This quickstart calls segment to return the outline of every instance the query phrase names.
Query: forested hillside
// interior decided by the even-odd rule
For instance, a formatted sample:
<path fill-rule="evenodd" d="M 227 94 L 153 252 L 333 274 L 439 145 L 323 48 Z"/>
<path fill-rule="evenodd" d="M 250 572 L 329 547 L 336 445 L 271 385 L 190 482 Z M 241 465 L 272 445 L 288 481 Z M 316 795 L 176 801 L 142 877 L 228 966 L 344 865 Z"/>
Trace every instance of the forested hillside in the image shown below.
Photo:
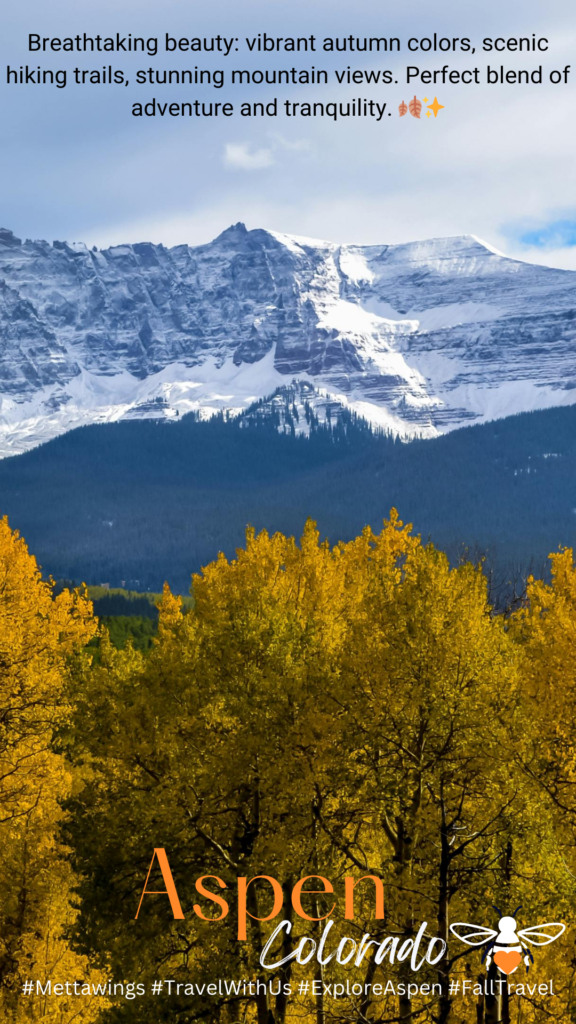
<path fill-rule="evenodd" d="M 309 514 L 332 542 L 350 538 L 367 524 L 377 528 L 392 504 L 422 533 L 457 558 L 464 547 L 473 555 L 484 553 L 507 574 L 532 567 L 542 573 L 548 552 L 563 544 L 576 543 L 576 406 L 522 415 L 457 431 L 437 439 L 405 443 L 374 433 L 361 421 L 348 416 L 331 427 L 314 426 L 308 438 L 278 431 L 275 419 L 255 416 L 230 421 L 220 416 L 203 423 L 188 415 L 175 423 L 138 421 L 81 428 L 21 456 L 0 462 L 0 510 L 29 539 L 45 571 L 57 578 L 143 590 L 159 591 L 165 577 L 179 593 L 188 593 L 191 573 L 223 551 L 230 556 L 243 541 L 246 525 L 299 534 Z"/>

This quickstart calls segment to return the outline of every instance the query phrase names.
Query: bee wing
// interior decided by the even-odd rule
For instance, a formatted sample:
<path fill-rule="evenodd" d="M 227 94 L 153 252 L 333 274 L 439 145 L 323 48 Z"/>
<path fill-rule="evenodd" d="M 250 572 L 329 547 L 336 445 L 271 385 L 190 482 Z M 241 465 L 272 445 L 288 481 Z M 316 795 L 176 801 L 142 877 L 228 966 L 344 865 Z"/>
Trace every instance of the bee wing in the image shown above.
<path fill-rule="evenodd" d="M 492 938 L 496 938 L 498 931 L 469 923 L 462 922 L 458 922 L 450 925 L 450 931 L 461 941 L 471 946 L 477 946 L 482 945 Z"/>
<path fill-rule="evenodd" d="M 565 924 L 557 922 L 551 922 L 531 927 L 517 932 L 519 938 L 524 940 L 535 946 L 544 946 L 556 940 L 562 935 L 566 928 Z"/>

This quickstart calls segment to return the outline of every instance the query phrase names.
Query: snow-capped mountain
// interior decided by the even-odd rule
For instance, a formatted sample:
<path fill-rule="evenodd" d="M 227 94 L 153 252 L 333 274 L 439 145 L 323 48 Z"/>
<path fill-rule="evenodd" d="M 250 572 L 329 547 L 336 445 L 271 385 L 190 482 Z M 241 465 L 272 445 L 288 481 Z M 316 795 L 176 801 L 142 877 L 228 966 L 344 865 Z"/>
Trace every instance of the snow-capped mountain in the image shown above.
<path fill-rule="evenodd" d="M 296 380 L 306 384 L 306 399 L 324 410 L 334 403 L 348 406 L 377 425 L 406 437 L 429 437 L 464 425 L 527 410 L 576 403 L 576 274 L 510 260 L 471 235 L 392 246 L 339 245 L 261 230 L 248 231 L 239 223 L 203 246 L 120 245 L 101 251 L 77 243 L 21 241 L 8 230 L 0 229 L 0 455 L 16 454 L 78 425 L 134 417 L 175 417 L 191 410 L 242 409 Z"/>

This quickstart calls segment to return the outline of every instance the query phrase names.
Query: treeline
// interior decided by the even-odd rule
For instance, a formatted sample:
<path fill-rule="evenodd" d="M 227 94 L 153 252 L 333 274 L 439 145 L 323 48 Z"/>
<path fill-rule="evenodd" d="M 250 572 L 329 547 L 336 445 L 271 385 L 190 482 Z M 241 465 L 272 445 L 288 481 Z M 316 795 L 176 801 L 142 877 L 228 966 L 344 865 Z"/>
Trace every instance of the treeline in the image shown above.
<path fill-rule="evenodd" d="M 152 648 L 157 629 L 155 621 L 150 617 L 114 615 L 99 617 L 99 623 L 104 628 L 106 637 L 115 648 L 123 651 L 129 643 L 136 651 L 148 651 Z M 90 645 L 95 653 L 95 658 L 99 663 L 102 635 L 101 632 L 92 639 Z"/>
<path fill-rule="evenodd" d="M 99 617 L 133 616 L 149 618 L 156 622 L 158 618 L 158 603 L 161 597 L 161 593 L 142 593 L 121 588 L 114 588 L 93 585 L 88 587 L 88 595 L 92 601 L 95 614 Z M 77 584 L 73 583 L 71 589 L 75 588 Z"/>
<path fill-rule="evenodd" d="M 100 626 L 100 660 L 95 664 L 88 645 L 99 630 L 85 596 L 64 590 L 55 600 L 23 543 L 3 521 L 0 530 L 0 659 L 0 761 L 0 871 L 4 896 L 0 909 L 0 1008 L 5 1020 L 141 1024 L 205 1020 L 207 1024 L 370 1021 L 537 1024 L 575 1019 L 573 926 L 576 907 L 576 572 L 571 549 L 553 555 L 551 584 L 529 579 L 526 598 L 513 613 L 498 614 L 490 606 L 484 569 L 468 561 L 453 568 L 444 553 L 421 541 L 393 512 L 378 534 L 367 528 L 350 542 L 328 546 L 309 520 L 301 539 L 250 531 L 234 561 L 221 556 L 193 580 L 194 607 L 183 615 L 182 602 L 164 588 L 157 638 L 149 653 L 113 647 Z M 385 993 L 385 982 L 414 980 L 406 961 L 376 963 L 373 946 L 358 967 L 290 961 L 267 973 L 258 966 L 263 946 L 283 916 L 293 928 L 273 945 L 273 961 L 290 954 L 305 934 L 317 941 L 329 918 L 331 951 L 344 935 L 411 943 L 420 928 L 449 942 L 446 957 L 419 970 L 417 981 L 437 985 L 435 995 Z M 531 990 L 515 997 L 484 987 L 480 955 L 449 936 L 454 921 L 492 928 L 517 906 L 522 928 L 562 920 L 569 928 L 557 942 L 535 949 L 529 981 L 553 979 L 554 997 Z M 202 984 L 259 976 L 275 981 L 275 993 L 180 994 L 98 1002 L 87 997 L 44 1000 L 21 993 L 24 978 L 135 979 L 148 986 L 157 977 Z M 185 917 L 174 921 L 167 895 L 147 895 L 135 918 L 154 848 L 165 848 Z M 237 941 L 238 915 L 232 903 L 238 879 L 266 875 L 281 881 L 287 898 L 281 915 L 272 919 L 270 885 L 264 878 L 252 884 L 247 940 Z M 372 883 L 357 886 L 353 921 L 330 909 L 341 900 L 344 878 L 369 875 L 383 884 L 386 916 L 375 920 Z M 300 980 L 362 982 L 362 994 L 333 999 L 297 992 Z M 233 909 L 224 920 L 193 884 L 202 875 L 215 894 L 221 879 Z M 291 913 L 287 892 L 303 876 L 306 919 Z M 148 888 L 161 893 L 167 887 L 155 864 Z M 471 981 L 467 995 L 454 995 L 454 981 Z M 513 981 L 527 980 L 523 963 Z M 335 895 L 318 879 L 330 879 Z"/>
<path fill-rule="evenodd" d="M 501 578 L 545 573 L 547 553 L 562 544 L 576 546 L 576 408 L 550 410 L 460 430 L 438 439 L 405 443 L 371 432 L 366 424 L 353 417 L 322 426 L 311 421 L 311 437 L 292 436 L 294 417 L 289 406 L 269 415 L 261 406 L 236 421 L 222 416 L 205 423 L 185 416 L 178 422 L 135 421 L 81 428 L 26 454 L 0 462 L 0 511 L 27 537 L 47 573 L 51 576 L 142 591 L 158 591 L 166 578 L 176 592 L 187 593 L 190 576 L 222 551 L 230 558 L 242 543 L 246 525 L 298 535 L 308 514 L 331 541 L 352 539 L 367 524 L 377 531 L 384 510 L 394 505 L 408 510 L 415 527 L 457 561 L 463 550 L 486 556 Z"/>
<path fill-rule="evenodd" d="M 91 602 L 94 615 L 104 629 L 97 632 L 90 642 L 90 648 L 94 653 L 94 657 L 99 661 L 99 653 L 103 634 L 115 648 L 124 649 L 129 641 L 135 650 L 142 651 L 150 650 L 157 632 L 159 612 L 158 607 L 162 597 L 161 593 L 129 591 L 123 588 L 110 588 L 106 586 L 86 586 L 80 585 L 80 589 L 84 591 Z M 56 597 L 66 589 L 73 590 L 78 589 L 78 583 L 68 580 L 57 580 L 52 592 Z M 193 600 L 189 595 L 181 598 L 183 611 L 193 607 Z"/>

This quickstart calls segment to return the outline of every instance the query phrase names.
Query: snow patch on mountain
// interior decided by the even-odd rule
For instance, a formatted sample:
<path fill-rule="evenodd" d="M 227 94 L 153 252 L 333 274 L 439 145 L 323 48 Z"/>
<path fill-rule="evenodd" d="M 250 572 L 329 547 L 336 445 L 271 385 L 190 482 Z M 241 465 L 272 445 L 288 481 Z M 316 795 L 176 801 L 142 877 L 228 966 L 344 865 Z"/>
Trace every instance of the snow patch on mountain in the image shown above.
<path fill-rule="evenodd" d="M 167 248 L 145 242 L 90 251 L 83 243 L 25 241 L 0 228 L 0 456 L 17 453 L 81 424 L 140 417 L 176 418 L 192 410 L 208 416 L 223 408 L 236 413 L 295 381 L 306 385 L 306 400 L 325 410 L 334 402 L 405 438 L 428 437 L 474 422 L 576 401 L 576 273 L 513 261 L 473 236 L 429 240 L 399 245 L 349 246 L 262 230 L 249 231 L 238 223 L 204 246 Z"/>

